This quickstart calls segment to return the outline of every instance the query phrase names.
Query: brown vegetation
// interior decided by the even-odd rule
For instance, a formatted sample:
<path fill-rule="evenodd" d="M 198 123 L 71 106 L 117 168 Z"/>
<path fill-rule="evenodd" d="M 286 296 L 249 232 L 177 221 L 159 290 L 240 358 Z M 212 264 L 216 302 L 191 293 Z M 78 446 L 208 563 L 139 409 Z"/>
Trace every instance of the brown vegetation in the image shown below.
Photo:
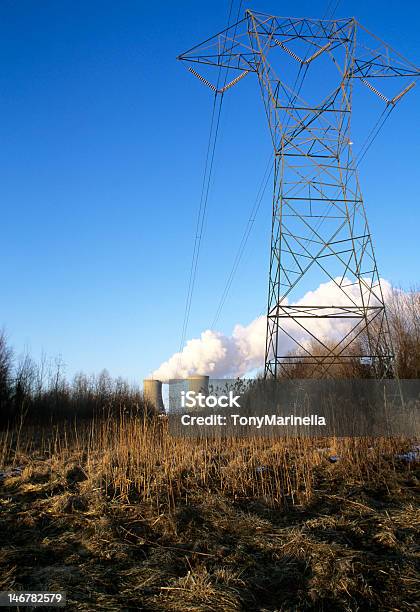
<path fill-rule="evenodd" d="M 0 526 L 3 544 L 0 556 L 0 589 L 67 590 L 70 610 L 238 611 L 243 610 L 416 610 L 419 583 L 419 551 L 416 543 L 420 522 L 418 503 L 418 463 L 396 455 L 410 448 L 407 440 L 312 440 L 308 439 L 196 441 L 170 437 L 164 419 L 140 419 L 121 414 L 119 418 L 100 419 L 56 428 L 18 429 L 1 434 L 0 452 L 3 468 L 21 467 L 0 482 Z"/>
<path fill-rule="evenodd" d="M 394 375 L 401 379 L 420 379 L 420 291 L 414 290 L 406 292 L 394 287 L 387 299 L 387 320 L 390 334 L 386 336 L 387 346 L 383 346 L 379 343 L 381 323 L 378 318 L 369 324 L 369 334 L 367 328 L 354 333 L 351 342 L 345 351 L 346 359 L 336 360 L 334 356 L 339 355 L 344 347 L 331 340 L 312 339 L 310 343 L 310 353 L 318 357 L 309 359 L 306 351 L 296 351 L 290 354 L 290 363 L 287 367 L 287 376 L 294 378 L 325 378 L 326 376 L 334 378 L 373 378 L 384 375 L 388 377 Z M 377 355 L 376 367 L 364 364 L 359 357 L 351 357 L 351 355 L 371 355 Z M 390 371 L 385 360 L 381 360 L 380 355 L 386 355 L 390 353 L 394 354 L 394 361 Z"/>

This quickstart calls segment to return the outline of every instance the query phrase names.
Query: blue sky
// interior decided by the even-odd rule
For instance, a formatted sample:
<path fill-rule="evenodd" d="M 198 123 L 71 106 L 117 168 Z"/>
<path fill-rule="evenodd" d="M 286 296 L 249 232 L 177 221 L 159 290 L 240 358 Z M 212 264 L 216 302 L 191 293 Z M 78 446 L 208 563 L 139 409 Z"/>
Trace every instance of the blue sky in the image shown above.
<path fill-rule="evenodd" d="M 176 61 L 175 56 L 223 28 L 227 20 L 228 1 L 174 2 L 47 0 L 4 0 L 0 5 L 1 96 L 0 153 L 2 224 L 0 255 L 2 282 L 0 320 L 18 353 L 26 349 L 37 359 L 42 351 L 51 357 L 62 355 L 69 377 L 79 370 L 95 373 L 106 366 L 112 374 L 139 381 L 179 348 L 187 283 L 205 155 L 212 99 L 210 93 Z M 211 323 L 270 153 L 269 135 L 255 82 L 233 89 L 224 103 L 220 136 L 206 227 L 187 337 L 195 337 Z M 394 113 L 361 167 L 361 180 L 381 275 L 406 288 L 418 282 L 420 209 L 418 205 L 418 91 L 413 92 Z M 242 262 L 220 320 L 219 329 L 228 334 L 235 323 L 247 324 L 265 309 L 269 246 L 270 200 L 268 191 L 261 207 Z M 414 62 L 419 60 L 418 24 L 420 8 L 417 2 L 341 1 L 336 17 L 356 16 L 358 20 Z M 250 8 L 281 14 L 318 17 L 325 12 L 328 0 L 292 2 L 254 0 Z"/>

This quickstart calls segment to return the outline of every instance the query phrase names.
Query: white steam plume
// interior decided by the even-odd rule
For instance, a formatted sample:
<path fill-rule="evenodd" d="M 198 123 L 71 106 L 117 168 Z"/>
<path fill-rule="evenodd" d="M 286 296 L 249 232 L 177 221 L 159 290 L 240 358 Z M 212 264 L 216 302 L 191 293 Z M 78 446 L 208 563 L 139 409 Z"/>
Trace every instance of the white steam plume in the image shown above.
<path fill-rule="evenodd" d="M 266 327 L 266 316 L 260 316 L 246 326 L 236 324 L 230 336 L 211 330 L 203 331 L 199 337 L 188 341 L 181 353 L 175 353 L 157 369 L 153 373 L 153 377 L 165 382 L 173 378 L 183 378 L 195 374 L 206 374 L 214 378 L 231 378 L 240 377 L 264 365 Z M 316 290 L 307 292 L 296 304 L 313 306 L 331 304 L 335 306 L 349 306 L 350 300 L 333 280 L 320 285 Z M 319 319 L 311 321 L 309 329 L 318 337 L 326 339 L 345 335 L 350 330 L 351 324 L 348 319 Z M 282 335 L 282 353 L 285 354 L 296 346 L 292 340 Z M 358 284 L 346 289 L 357 304 L 361 304 Z M 387 280 L 380 279 L 385 301 L 391 290 L 391 285 Z M 304 343 L 308 336 L 302 329 L 302 338 L 296 338 L 296 328 L 293 326 L 293 337 Z M 343 279 L 336 278 L 337 283 Z"/>

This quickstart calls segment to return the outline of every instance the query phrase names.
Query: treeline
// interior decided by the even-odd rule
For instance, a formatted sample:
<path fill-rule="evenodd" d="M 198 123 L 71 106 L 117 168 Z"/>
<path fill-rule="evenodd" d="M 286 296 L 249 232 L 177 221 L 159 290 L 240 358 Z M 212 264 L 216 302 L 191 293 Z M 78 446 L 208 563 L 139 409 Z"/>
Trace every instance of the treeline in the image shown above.
<path fill-rule="evenodd" d="M 397 374 L 400 379 L 420 379 L 420 290 L 413 290 L 409 292 L 404 292 L 394 289 L 389 301 L 387 310 L 391 336 L 395 353 Z"/>
<path fill-rule="evenodd" d="M 113 379 L 105 369 L 98 375 L 87 376 L 82 373 L 77 374 L 71 382 L 67 380 L 64 373 L 64 366 L 60 359 L 50 362 L 43 358 L 38 365 L 29 355 L 17 359 L 8 343 L 4 332 L 0 332 L 0 426 L 11 424 L 17 420 L 43 422 L 73 419 L 88 419 L 95 417 L 118 415 L 122 413 L 142 416 L 153 413 L 153 408 L 144 401 L 143 394 L 138 387 L 131 385 L 121 378 Z"/>
<path fill-rule="evenodd" d="M 361 323 L 360 330 L 347 339 L 346 359 L 335 360 L 335 356 L 340 356 L 341 344 L 337 349 L 335 340 L 313 341 L 301 352 L 290 353 L 290 365 L 280 373 L 280 377 L 305 378 L 352 378 L 397 377 L 401 379 L 420 379 L 420 291 L 412 290 L 407 292 L 393 288 L 386 298 L 386 314 L 388 326 L 378 315 L 367 327 Z M 363 355 L 376 355 L 376 360 L 370 364 L 359 357 Z M 390 351 L 394 356 L 390 369 L 388 359 L 382 359 L 380 355 L 389 355 Z M 308 354 L 318 356 L 308 358 Z M 389 333 L 384 333 L 389 326 Z"/>

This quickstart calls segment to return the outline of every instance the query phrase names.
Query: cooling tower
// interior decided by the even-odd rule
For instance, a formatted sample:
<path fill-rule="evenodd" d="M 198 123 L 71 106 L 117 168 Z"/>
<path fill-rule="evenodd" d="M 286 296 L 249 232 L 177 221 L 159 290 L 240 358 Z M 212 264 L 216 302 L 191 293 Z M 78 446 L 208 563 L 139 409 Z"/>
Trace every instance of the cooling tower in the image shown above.
<path fill-rule="evenodd" d="M 156 409 L 159 413 L 165 413 L 165 410 L 162 397 L 162 383 L 160 380 L 152 379 L 144 379 L 143 384 L 143 388 L 144 398 L 150 402 Z"/>
<path fill-rule="evenodd" d="M 201 393 L 208 396 L 209 386 L 209 376 L 203 375 L 193 375 L 188 377 L 188 383 L 189 391 L 194 391 L 196 394 Z"/>

